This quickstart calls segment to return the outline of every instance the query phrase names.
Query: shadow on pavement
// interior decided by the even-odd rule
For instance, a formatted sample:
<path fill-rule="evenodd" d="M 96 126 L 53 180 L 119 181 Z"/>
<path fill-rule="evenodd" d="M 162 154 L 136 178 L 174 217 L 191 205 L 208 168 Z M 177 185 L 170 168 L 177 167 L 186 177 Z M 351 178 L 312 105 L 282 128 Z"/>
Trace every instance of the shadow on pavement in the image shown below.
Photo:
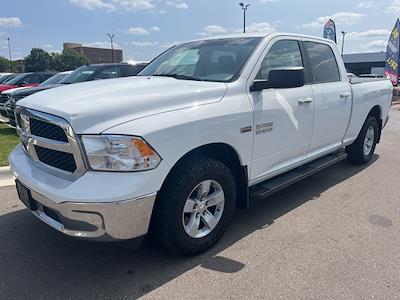
<path fill-rule="evenodd" d="M 218 245 L 203 255 L 191 258 L 185 258 L 172 256 L 151 242 L 146 240 L 141 249 L 133 250 L 119 244 L 108 244 L 84 242 L 65 237 L 37 220 L 26 209 L 0 216 L 0 294 L 2 299 L 39 298 L 124 298 L 138 298 L 167 283 L 175 278 L 197 266 L 220 272 L 231 273 L 237 272 L 246 267 L 243 263 L 218 255 L 225 249 L 253 232 L 270 225 L 278 218 L 295 209 L 308 201 L 317 199 L 321 193 L 363 170 L 366 166 L 352 166 L 345 162 L 341 162 L 282 191 L 266 199 L 253 202 L 249 210 L 237 210 L 235 218 L 237 222 L 232 224 Z M 375 154 L 372 164 L 379 158 Z"/>

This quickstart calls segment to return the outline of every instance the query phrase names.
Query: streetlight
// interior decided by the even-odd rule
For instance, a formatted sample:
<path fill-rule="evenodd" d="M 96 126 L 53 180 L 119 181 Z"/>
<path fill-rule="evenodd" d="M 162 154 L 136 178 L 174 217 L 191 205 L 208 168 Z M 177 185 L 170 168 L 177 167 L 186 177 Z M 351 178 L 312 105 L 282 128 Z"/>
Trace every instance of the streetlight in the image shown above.
<path fill-rule="evenodd" d="M 342 31 L 341 32 L 343 36 L 342 39 L 342 45 L 341 54 L 343 58 L 344 50 L 345 36 L 347 33 L 348 32 Z"/>
<path fill-rule="evenodd" d="M 10 39 L 9 37 L 7 38 L 8 42 L 9 55 L 10 63 L 10 68 L 12 74 L 13 72 L 13 66 L 11 54 Z"/>
<path fill-rule="evenodd" d="M 246 31 L 246 12 L 247 10 L 250 5 L 251 4 L 245 4 L 242 2 L 240 2 L 239 5 L 242 9 L 243 11 L 243 33 L 247 32 Z"/>
<path fill-rule="evenodd" d="M 112 56 L 112 63 L 116 62 L 114 60 L 114 50 L 113 43 L 113 39 L 115 36 L 115 34 L 111 34 L 107 33 L 107 35 L 110 39 L 111 44 Z"/>

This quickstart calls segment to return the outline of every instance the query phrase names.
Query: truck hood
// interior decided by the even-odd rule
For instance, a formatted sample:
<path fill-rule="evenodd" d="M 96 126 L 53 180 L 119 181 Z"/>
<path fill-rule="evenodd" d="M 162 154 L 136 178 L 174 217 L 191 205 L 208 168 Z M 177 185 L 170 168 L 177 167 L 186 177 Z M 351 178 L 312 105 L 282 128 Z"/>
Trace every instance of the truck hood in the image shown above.
<path fill-rule="evenodd" d="M 227 87 L 225 83 L 182 80 L 165 77 L 150 77 L 140 76 L 115 79 L 111 79 L 88 82 L 64 86 L 54 89 L 47 90 L 27 97 L 19 101 L 17 105 L 62 117 L 70 123 L 75 133 L 97 134 L 122 123 L 149 116 L 175 110 L 213 103 L 221 100 L 226 91 Z"/>

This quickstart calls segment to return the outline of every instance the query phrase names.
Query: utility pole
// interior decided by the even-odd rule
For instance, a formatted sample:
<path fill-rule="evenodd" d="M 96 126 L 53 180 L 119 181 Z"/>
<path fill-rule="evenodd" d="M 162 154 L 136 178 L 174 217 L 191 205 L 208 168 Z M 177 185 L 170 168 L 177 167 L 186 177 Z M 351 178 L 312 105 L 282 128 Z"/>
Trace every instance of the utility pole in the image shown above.
<path fill-rule="evenodd" d="M 246 12 L 247 10 L 250 5 L 251 4 L 245 4 L 242 2 L 240 2 L 239 5 L 242 9 L 243 11 L 243 33 L 247 32 L 246 31 Z"/>
<path fill-rule="evenodd" d="M 112 63 L 114 63 L 115 62 L 114 55 L 113 38 L 114 40 L 115 34 L 113 33 L 111 34 L 107 33 L 107 35 L 110 39 L 111 44 L 112 56 Z"/>
<path fill-rule="evenodd" d="M 10 38 L 9 37 L 7 38 L 8 42 L 9 56 L 10 64 L 10 68 L 12 74 L 13 72 L 13 64 L 11 54 Z"/>
<path fill-rule="evenodd" d="M 347 33 L 348 32 L 342 31 L 341 32 L 343 37 L 342 38 L 342 44 L 341 55 L 343 58 L 344 50 L 345 36 Z"/>

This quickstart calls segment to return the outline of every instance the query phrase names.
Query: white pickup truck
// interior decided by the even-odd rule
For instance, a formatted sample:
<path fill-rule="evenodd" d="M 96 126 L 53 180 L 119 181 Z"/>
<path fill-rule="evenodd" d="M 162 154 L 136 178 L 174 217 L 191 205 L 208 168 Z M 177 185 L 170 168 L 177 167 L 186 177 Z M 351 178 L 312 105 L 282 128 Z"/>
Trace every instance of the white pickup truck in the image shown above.
<path fill-rule="evenodd" d="M 16 111 L 17 129 L 22 141 L 8 158 L 16 180 L 19 197 L 35 216 L 62 233 L 78 238 L 97 240 L 123 240 L 141 237 L 151 232 L 163 246 L 177 253 L 191 255 L 204 251 L 216 244 L 229 224 L 235 207 L 246 208 L 251 198 L 263 198 L 272 193 L 347 157 L 354 163 L 364 164 L 370 161 L 387 121 L 391 104 L 392 86 L 389 80 L 352 84 L 348 81 L 345 67 L 335 44 L 328 40 L 306 36 L 286 34 L 257 35 L 247 34 L 203 39 L 181 44 L 171 48 L 156 58 L 136 77 L 77 84 L 35 94 L 20 101 Z"/>

